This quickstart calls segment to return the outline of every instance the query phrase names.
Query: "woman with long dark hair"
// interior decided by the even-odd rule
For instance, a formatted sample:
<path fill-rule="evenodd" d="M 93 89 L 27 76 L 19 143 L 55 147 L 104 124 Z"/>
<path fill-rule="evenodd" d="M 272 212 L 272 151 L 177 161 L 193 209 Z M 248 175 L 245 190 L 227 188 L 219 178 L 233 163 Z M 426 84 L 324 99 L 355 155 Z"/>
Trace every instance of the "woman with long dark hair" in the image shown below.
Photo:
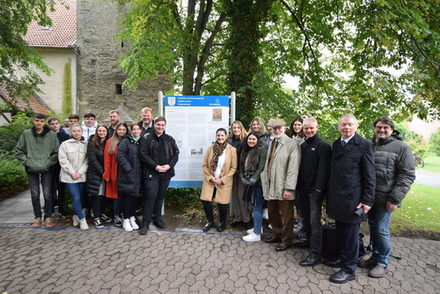
<path fill-rule="evenodd" d="M 121 199 L 118 195 L 117 184 L 117 179 L 118 165 L 116 159 L 119 144 L 129 131 L 127 124 L 120 122 L 115 126 L 115 130 L 112 137 L 107 140 L 104 151 L 104 171 L 103 178 L 106 182 L 106 197 L 113 199 L 113 204 L 114 222 L 115 226 L 120 227 L 122 226 L 122 219 L 120 218 L 121 206 Z"/>
<path fill-rule="evenodd" d="M 91 140 L 89 140 L 87 148 L 87 154 L 89 162 L 89 166 L 87 172 L 87 177 L 86 186 L 88 194 L 92 197 L 92 209 L 94 217 L 94 224 L 95 228 L 103 228 L 103 225 L 101 221 L 102 209 L 102 203 L 105 196 L 105 181 L 103 180 L 104 166 L 104 150 L 106 142 L 108 138 L 108 128 L 104 125 L 101 124 L 97 126 L 96 131 Z"/>
<path fill-rule="evenodd" d="M 294 119 L 290 125 L 288 133 L 288 136 L 297 141 L 300 145 L 304 142 L 305 138 L 305 136 L 303 132 L 303 119 L 300 117 L 298 117 Z"/>
<path fill-rule="evenodd" d="M 140 229 L 135 218 L 135 209 L 136 201 L 140 194 L 142 182 L 142 173 L 140 157 L 139 142 L 142 130 L 138 124 L 132 124 L 130 128 L 131 134 L 126 136 L 119 144 L 116 158 L 118 165 L 118 173 L 117 177 L 118 190 L 118 194 L 122 199 L 122 207 L 123 221 L 122 228 L 127 232 Z"/>
<path fill-rule="evenodd" d="M 249 203 L 253 203 L 254 227 L 246 232 L 249 234 L 242 239 L 247 242 L 253 242 L 261 240 L 263 217 L 262 218 L 263 210 L 263 206 L 265 202 L 260 179 L 260 174 L 264 168 L 267 154 L 267 150 L 263 146 L 259 145 L 260 138 L 258 134 L 252 131 L 245 140 L 246 144 L 244 146 L 240 155 L 240 159 L 239 163 L 241 180 L 245 187 L 244 200 Z"/>
<path fill-rule="evenodd" d="M 203 230 L 205 232 L 209 231 L 212 226 L 214 226 L 214 220 L 212 202 L 216 202 L 218 204 L 220 216 L 220 224 L 217 229 L 220 232 L 224 231 L 226 227 L 226 223 L 228 208 L 230 202 L 233 182 L 233 176 L 236 171 L 237 165 L 237 156 L 236 149 L 227 143 L 227 131 L 223 128 L 219 128 L 216 132 L 216 140 L 214 144 L 209 146 L 204 158 L 203 165 L 204 178 L 201 195 L 201 198 L 203 206 L 208 222 L 204 227 Z"/>

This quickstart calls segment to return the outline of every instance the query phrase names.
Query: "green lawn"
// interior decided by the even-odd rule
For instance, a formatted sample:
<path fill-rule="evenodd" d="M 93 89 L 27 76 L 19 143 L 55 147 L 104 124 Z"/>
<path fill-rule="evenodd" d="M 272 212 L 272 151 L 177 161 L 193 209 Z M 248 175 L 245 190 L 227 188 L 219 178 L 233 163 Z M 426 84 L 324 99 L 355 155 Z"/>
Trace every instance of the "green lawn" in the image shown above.
<path fill-rule="evenodd" d="M 423 157 L 425 165 L 424 168 L 419 168 L 420 170 L 425 171 L 437 173 L 440 173 L 440 156 L 438 156 L 434 153 L 427 153 L 429 152 L 425 153 Z"/>
<path fill-rule="evenodd" d="M 403 201 L 403 205 L 393 214 L 391 227 L 391 231 L 396 234 L 403 232 L 414 231 L 420 231 L 440 233 L 440 188 L 432 187 L 418 184 L 414 184 L 409 192 Z"/>

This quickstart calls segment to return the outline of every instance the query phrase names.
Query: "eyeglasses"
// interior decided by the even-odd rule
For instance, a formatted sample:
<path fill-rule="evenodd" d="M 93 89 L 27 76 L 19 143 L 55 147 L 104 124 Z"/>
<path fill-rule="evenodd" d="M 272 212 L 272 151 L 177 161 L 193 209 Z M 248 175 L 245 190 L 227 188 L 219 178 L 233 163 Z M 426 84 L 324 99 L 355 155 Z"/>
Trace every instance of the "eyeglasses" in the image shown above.
<path fill-rule="evenodd" d="M 381 129 L 386 130 L 390 129 L 390 126 L 375 126 L 376 129 L 381 130 Z"/>

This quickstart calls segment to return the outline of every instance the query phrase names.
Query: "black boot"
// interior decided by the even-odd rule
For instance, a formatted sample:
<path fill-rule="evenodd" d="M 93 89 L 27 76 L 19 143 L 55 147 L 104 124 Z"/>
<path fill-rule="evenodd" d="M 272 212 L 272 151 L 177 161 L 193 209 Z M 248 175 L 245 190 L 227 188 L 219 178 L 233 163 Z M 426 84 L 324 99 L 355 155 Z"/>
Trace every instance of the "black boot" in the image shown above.
<path fill-rule="evenodd" d="M 217 229 L 219 231 L 217 232 L 222 232 L 225 230 L 226 226 L 226 222 L 228 213 L 229 205 L 227 204 L 218 204 L 220 217 L 220 224 Z"/>
<path fill-rule="evenodd" d="M 202 201 L 203 207 L 208 223 L 204 226 L 203 231 L 204 232 L 208 232 L 214 224 L 214 219 L 213 212 L 212 203 L 208 201 Z"/>

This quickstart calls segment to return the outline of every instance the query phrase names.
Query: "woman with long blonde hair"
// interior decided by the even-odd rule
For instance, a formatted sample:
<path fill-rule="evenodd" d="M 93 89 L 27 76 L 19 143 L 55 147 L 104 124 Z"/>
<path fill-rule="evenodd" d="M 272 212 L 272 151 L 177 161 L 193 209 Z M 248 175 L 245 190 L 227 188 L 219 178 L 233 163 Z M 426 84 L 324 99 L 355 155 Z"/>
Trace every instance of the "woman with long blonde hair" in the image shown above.
<path fill-rule="evenodd" d="M 122 220 L 120 216 L 121 206 L 121 200 L 118 196 L 117 185 L 117 178 L 118 164 L 116 160 L 116 156 L 118 148 L 118 145 L 122 139 L 129 133 L 129 129 L 126 123 L 120 122 L 115 126 L 115 130 L 112 137 L 107 140 L 104 151 L 104 172 L 102 177 L 106 182 L 106 186 L 105 197 L 113 199 L 113 204 L 114 222 L 115 226 L 120 227 L 122 226 Z"/>
<path fill-rule="evenodd" d="M 249 132 L 249 133 L 253 132 L 257 133 L 260 138 L 259 143 L 264 148 L 268 149 L 269 146 L 271 141 L 270 135 L 267 131 L 264 122 L 261 118 L 257 117 L 251 121 Z"/>
<path fill-rule="evenodd" d="M 243 201 L 244 188 L 244 184 L 241 182 L 239 169 L 238 168 L 233 178 L 232 193 L 231 198 L 230 213 L 233 221 L 229 224 L 233 227 L 240 225 L 243 225 L 247 229 L 249 228 L 250 220 L 250 207 L 247 203 Z M 245 129 L 243 125 L 240 121 L 234 121 L 231 126 L 230 134 L 228 138 L 228 143 L 235 148 L 236 148 L 238 161 L 239 163 L 239 155 L 242 149 L 244 139 L 247 135 L 247 131 Z"/>

